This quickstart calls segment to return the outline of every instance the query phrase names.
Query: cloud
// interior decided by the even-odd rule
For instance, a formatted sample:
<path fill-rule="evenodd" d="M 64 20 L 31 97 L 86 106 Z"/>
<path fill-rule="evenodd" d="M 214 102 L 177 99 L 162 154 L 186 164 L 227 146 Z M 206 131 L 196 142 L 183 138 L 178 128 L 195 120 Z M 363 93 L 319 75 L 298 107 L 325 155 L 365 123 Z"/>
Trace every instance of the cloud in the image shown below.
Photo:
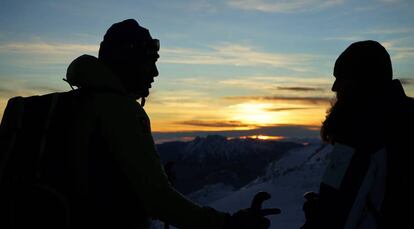
<path fill-rule="evenodd" d="M 402 0 L 379 0 L 379 2 L 390 4 L 394 4 L 402 2 Z"/>
<path fill-rule="evenodd" d="M 256 95 L 277 95 L 285 97 L 296 97 L 300 96 L 305 97 L 310 96 L 314 97 L 331 96 L 330 88 L 331 88 L 333 77 L 307 77 L 285 76 L 265 76 L 241 77 L 234 77 L 231 79 L 227 79 L 219 81 L 218 84 L 222 87 L 233 89 L 239 88 L 245 90 L 245 94 Z"/>
<path fill-rule="evenodd" d="M 6 53 L 29 54 L 40 54 L 50 56 L 61 56 L 74 54 L 85 53 L 97 53 L 99 47 L 98 45 L 82 44 L 58 43 L 36 42 L 32 43 L 16 42 L 10 42 L 12 43 L 0 44 L 0 53 Z"/>
<path fill-rule="evenodd" d="M 197 90 L 179 89 L 172 90 L 168 90 L 151 92 L 150 96 L 148 101 L 151 101 L 151 103 L 155 103 L 163 106 L 161 107 L 165 107 L 178 108 L 176 107 L 184 108 L 205 109 L 214 98 L 213 96 L 209 96 L 208 92 L 204 90 L 200 90 L 196 91 Z M 187 110 L 182 112 L 188 112 Z"/>
<path fill-rule="evenodd" d="M 288 102 L 294 101 L 306 104 L 324 104 L 332 102 L 332 98 L 326 97 L 293 97 L 273 96 L 227 96 L 229 97 L 224 97 L 224 99 L 233 100 L 243 100 L 241 101 L 249 100 L 270 101 L 290 101 Z"/>
<path fill-rule="evenodd" d="M 295 85 L 310 85 L 309 88 L 315 87 L 316 88 L 330 88 L 332 81 L 332 76 L 326 77 L 309 77 L 283 76 L 275 75 L 273 76 L 264 76 L 240 77 L 240 79 L 228 79 L 219 81 L 219 85 L 220 84 L 228 85 L 236 87 L 259 88 L 275 89 L 278 87 L 298 87 Z"/>
<path fill-rule="evenodd" d="M 394 52 L 394 55 L 392 55 L 392 59 L 395 60 L 403 60 L 410 59 L 414 58 L 414 47 L 392 47 L 388 49 L 393 52 Z"/>
<path fill-rule="evenodd" d="M 59 91 L 57 88 L 45 86 L 34 86 L 28 85 L 28 81 L 16 80 L 9 80 L 3 79 L 1 80 L 0 89 L 0 120 L 1 120 L 6 105 L 8 100 L 13 97 L 17 96 L 21 96 L 25 97 L 30 96 L 44 94 Z"/>
<path fill-rule="evenodd" d="M 248 89 L 269 90 L 274 90 L 275 88 L 279 83 L 276 79 L 279 78 L 276 76 L 271 78 L 266 79 L 262 79 L 254 77 L 250 78 L 246 78 L 238 77 L 240 78 L 233 77 L 236 79 L 230 79 L 220 80 L 217 84 L 233 88 L 243 88 Z M 284 82 L 288 82 L 290 81 L 286 81 Z"/>
<path fill-rule="evenodd" d="M 409 0 L 374 0 L 372 1 L 366 1 L 369 3 L 365 5 L 360 4 L 356 5 L 355 4 L 354 10 L 359 11 L 377 11 L 385 7 L 390 7 L 390 5 L 392 5 L 391 7 L 393 7 L 402 3 L 404 2 L 406 3 L 411 1 Z"/>
<path fill-rule="evenodd" d="M 382 40 L 378 40 L 388 51 L 391 55 L 392 61 L 399 61 L 414 58 L 414 48 L 412 44 L 414 29 L 402 27 L 402 28 L 377 29 L 360 32 L 354 35 L 348 36 L 342 36 L 327 38 L 324 40 L 337 40 L 351 42 L 373 39 L 372 37 L 383 36 L 388 37 L 392 36 L 399 35 L 399 38 L 394 38 Z"/>
<path fill-rule="evenodd" d="M 320 126 L 296 125 L 276 125 L 274 126 L 260 127 L 252 129 L 246 130 L 240 130 L 218 131 L 195 131 L 173 132 L 152 132 L 156 142 L 164 142 L 169 139 L 191 139 L 198 136 L 203 137 L 210 135 L 219 135 L 227 137 L 238 137 L 259 135 L 276 136 L 281 136 L 287 138 L 319 138 L 319 134 Z"/>
<path fill-rule="evenodd" d="M 277 68 L 282 68 L 298 72 L 306 72 L 312 70 L 311 62 L 321 57 L 315 55 L 299 53 L 294 54 L 286 53 L 273 53 L 260 51 L 247 45 L 233 44 L 226 44 L 213 46 L 206 50 L 202 50 L 183 48 L 162 48 L 160 52 L 161 54 L 160 63 L 181 64 L 218 65 L 247 66 L 261 66 Z M 96 54 L 99 49 L 99 45 L 91 44 L 59 43 L 45 42 L 13 42 L 0 44 L 0 54 L 16 54 L 27 55 L 35 55 L 37 58 L 31 58 L 31 61 L 55 63 L 62 63 L 66 62 L 68 58 L 72 58 L 83 53 Z"/>
<path fill-rule="evenodd" d="M 291 111 L 294 110 L 300 110 L 311 109 L 308 107 L 293 107 L 289 108 L 271 108 L 266 110 L 266 111 L 275 112 Z"/>
<path fill-rule="evenodd" d="M 392 60 L 397 61 L 406 60 L 414 58 L 414 47 L 411 45 L 406 43 L 404 38 L 400 38 L 400 39 L 391 40 L 383 42 L 381 42 L 384 47 L 390 52 Z"/>
<path fill-rule="evenodd" d="M 227 44 L 225 45 L 213 46 L 208 50 L 201 50 L 182 48 L 164 48 L 160 51 L 162 58 L 160 58 L 160 63 L 181 64 L 219 65 L 248 66 L 263 66 L 268 67 L 289 69 L 290 70 L 300 72 L 306 72 L 312 70 L 310 62 L 321 57 L 316 55 L 304 54 L 273 53 L 267 52 L 259 51 L 252 47 L 246 45 L 234 44 Z"/>
<path fill-rule="evenodd" d="M 325 38 L 324 40 L 335 40 L 353 42 L 364 40 L 372 39 L 373 36 L 393 36 L 397 35 L 406 36 L 410 34 L 414 33 L 414 28 L 408 27 L 395 27 L 391 28 L 387 27 L 389 28 L 376 28 L 370 29 L 363 31 L 355 32 L 351 34 L 339 36 Z M 394 42 L 396 41 L 392 41 L 390 42 Z"/>
<path fill-rule="evenodd" d="M 400 78 L 402 79 L 399 79 L 402 84 L 405 85 L 414 85 L 414 79 L 404 78 Z"/>
<path fill-rule="evenodd" d="M 190 126 L 209 127 L 221 127 L 219 128 L 228 127 L 246 127 L 248 126 L 238 121 L 209 121 L 195 120 L 192 120 L 188 121 L 176 122 L 176 124 L 188 125 Z"/>
<path fill-rule="evenodd" d="M 342 36 L 330 37 L 326 38 L 323 40 L 332 41 L 330 40 L 337 41 L 335 40 L 341 41 L 354 42 L 364 40 L 366 40 L 367 39 L 363 37 L 365 36 L 359 35 L 344 35 L 346 36 Z"/>
<path fill-rule="evenodd" d="M 406 27 L 401 27 L 399 28 L 382 28 L 374 29 L 363 32 L 365 34 L 369 34 L 386 35 L 390 35 L 401 34 L 412 33 L 414 32 L 414 28 Z"/>
<path fill-rule="evenodd" d="M 340 4 L 344 2 L 344 0 L 276 0 L 272 1 L 268 0 L 229 0 L 228 5 L 235 8 L 245 10 L 259 11 L 266 12 L 273 12 L 284 13 L 302 11 L 307 11 L 315 9 L 319 9 L 334 6 Z"/>
<path fill-rule="evenodd" d="M 44 94 L 53 92 L 62 91 L 62 88 L 57 87 L 48 85 L 33 84 L 30 80 L 24 80 L 6 79 L 1 76 L 0 77 L 0 78 L 2 82 L 0 85 L 0 98 L 8 99 L 15 96 L 30 96 Z"/>
<path fill-rule="evenodd" d="M 0 97 L 9 98 L 16 94 L 16 91 L 2 85 L 0 85 Z"/>
<path fill-rule="evenodd" d="M 48 68 L 61 64 L 67 64 L 74 58 L 82 54 L 87 54 L 96 55 L 99 49 L 98 45 L 68 43 L 57 43 L 41 42 L 35 41 L 37 42 L 13 42 L 0 44 L 0 55 L 8 57 L 6 61 L 13 65 L 21 67 L 28 67 L 37 68 L 41 65 L 47 65 Z"/>
<path fill-rule="evenodd" d="M 298 91 L 302 92 L 317 91 L 321 91 L 324 89 L 320 88 L 304 87 L 276 87 L 281 90 Z"/>

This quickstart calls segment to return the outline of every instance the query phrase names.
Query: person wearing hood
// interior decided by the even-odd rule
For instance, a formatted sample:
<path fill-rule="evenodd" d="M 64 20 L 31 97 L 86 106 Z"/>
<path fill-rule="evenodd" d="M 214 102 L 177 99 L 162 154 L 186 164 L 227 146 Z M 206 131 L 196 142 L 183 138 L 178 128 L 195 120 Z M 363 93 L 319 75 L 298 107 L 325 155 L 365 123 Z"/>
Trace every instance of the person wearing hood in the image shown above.
<path fill-rule="evenodd" d="M 90 168 L 104 168 L 104 173 L 98 174 L 99 178 L 93 178 L 96 185 L 93 196 L 91 193 L 89 200 L 93 202 L 95 219 L 90 220 L 93 224 L 99 221 L 102 226 L 112 225 L 117 228 L 148 228 L 149 218 L 158 219 L 180 228 L 268 228 L 270 223 L 260 211 L 243 210 L 233 215 L 217 211 L 212 208 L 201 206 L 189 200 L 173 188 L 161 164 L 151 133 L 150 121 L 144 109 L 145 101 L 155 77 L 159 75 L 155 61 L 160 57 L 158 53 L 160 46 L 159 40 L 152 38 L 148 30 L 142 27 L 132 18 L 115 24 L 108 29 L 100 46 L 98 58 L 86 55 L 80 56 L 69 65 L 67 72 L 67 82 L 72 86 L 85 91 L 82 105 L 76 109 L 78 120 L 82 119 L 78 132 L 83 134 L 75 136 L 73 140 L 80 150 L 92 149 L 87 153 L 112 159 L 114 163 L 93 162 Z M 92 143 L 88 141 L 91 137 L 95 139 Z M 136 100 L 141 100 L 140 105 Z M 95 160 L 91 155 L 90 160 Z"/>

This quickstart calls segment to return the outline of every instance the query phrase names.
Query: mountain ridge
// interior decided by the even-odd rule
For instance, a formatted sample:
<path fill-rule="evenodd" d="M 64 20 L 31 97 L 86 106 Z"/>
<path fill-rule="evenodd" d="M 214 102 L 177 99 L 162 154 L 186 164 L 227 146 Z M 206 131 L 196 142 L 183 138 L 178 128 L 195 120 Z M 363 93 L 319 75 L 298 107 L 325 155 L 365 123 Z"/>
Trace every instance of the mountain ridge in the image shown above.
<path fill-rule="evenodd" d="M 269 163 L 278 159 L 285 153 L 294 148 L 304 147 L 304 144 L 283 141 L 252 139 L 227 139 L 226 137 L 217 135 L 211 135 L 206 137 L 197 137 L 193 140 L 188 142 L 170 142 L 158 144 L 157 148 L 161 158 L 162 163 L 173 162 L 177 179 L 175 183 L 177 189 L 185 194 L 201 189 L 204 185 L 211 185 L 220 183 L 231 186 L 237 189 L 264 174 L 265 170 Z"/>

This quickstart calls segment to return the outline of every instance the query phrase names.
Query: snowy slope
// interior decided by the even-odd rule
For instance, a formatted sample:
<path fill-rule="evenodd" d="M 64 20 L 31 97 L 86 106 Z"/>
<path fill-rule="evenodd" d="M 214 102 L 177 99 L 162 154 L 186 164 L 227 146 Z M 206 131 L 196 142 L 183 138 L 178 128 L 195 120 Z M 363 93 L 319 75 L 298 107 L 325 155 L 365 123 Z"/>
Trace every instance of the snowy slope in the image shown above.
<path fill-rule="evenodd" d="M 294 148 L 303 147 L 303 144 L 280 141 L 264 141 L 257 139 L 228 139 L 222 136 L 211 135 L 204 138 L 198 137 L 192 141 L 188 142 L 171 142 L 157 145 L 160 156 L 163 163 L 170 161 L 174 162 L 173 171 L 176 175 L 175 186 L 180 192 L 186 194 L 221 183 L 221 184 L 238 188 L 242 187 L 265 173 L 265 170 L 269 163 L 282 157 L 285 153 Z"/>
<path fill-rule="evenodd" d="M 304 201 L 303 194 L 308 191 L 318 191 L 321 178 L 328 163 L 328 156 L 333 147 L 329 145 L 318 143 L 313 143 L 304 147 L 295 148 L 284 153 L 282 157 L 269 164 L 264 175 L 256 179 L 245 186 L 237 190 L 233 187 L 225 184 L 219 183 L 205 186 L 199 190 L 186 195 L 187 197 L 203 205 L 211 206 L 220 211 L 233 213 L 240 209 L 249 207 L 252 199 L 255 194 L 260 191 L 265 191 L 271 194 L 272 198 L 264 203 L 263 207 L 276 207 L 282 209 L 282 214 L 268 217 L 271 221 L 271 229 L 298 229 L 304 222 L 304 217 L 302 209 L 302 205 Z M 152 229 L 160 229 L 164 226 L 159 222 L 154 222 Z"/>
<path fill-rule="evenodd" d="M 248 207 L 254 194 L 260 191 L 267 191 L 272 195 L 272 199 L 264 203 L 264 207 L 277 207 L 282 209 L 282 214 L 270 217 L 272 223 L 271 228 L 278 229 L 282 228 L 287 229 L 299 228 L 304 223 L 304 218 L 302 210 L 302 205 L 304 201 L 303 194 L 309 190 L 317 191 L 324 169 L 327 164 L 327 156 L 331 149 L 331 145 L 315 144 L 305 147 L 289 151 L 284 157 L 269 166 L 266 175 L 257 179 L 253 182 L 239 190 L 231 193 L 227 190 L 216 190 L 217 194 L 210 189 L 204 197 L 199 191 L 198 196 L 208 200 L 210 196 L 220 194 L 224 197 L 220 199 L 212 198 L 217 200 L 206 204 L 222 211 L 229 212 L 234 212 L 240 209 Z"/>

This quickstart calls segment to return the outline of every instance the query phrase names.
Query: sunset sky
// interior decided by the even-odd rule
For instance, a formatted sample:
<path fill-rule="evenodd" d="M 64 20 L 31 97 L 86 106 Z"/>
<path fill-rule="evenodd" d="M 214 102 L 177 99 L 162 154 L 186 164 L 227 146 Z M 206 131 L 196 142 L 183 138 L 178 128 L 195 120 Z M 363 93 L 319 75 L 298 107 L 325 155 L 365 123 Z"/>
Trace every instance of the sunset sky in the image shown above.
<path fill-rule="evenodd" d="M 155 80 L 145 108 L 151 120 L 155 138 L 158 142 L 173 139 L 190 139 L 195 136 L 216 133 L 231 137 L 259 135 L 279 137 L 315 137 L 334 94 L 329 90 L 333 82 L 332 70 L 336 58 L 351 42 L 370 39 L 379 41 L 387 48 L 393 61 L 394 77 L 402 80 L 408 96 L 414 96 L 414 0 L 198 0 L 161 0 L 155 1 L 69 0 L 65 1 L 39 0 L 33 1 L 11 0 L 0 0 L 0 117 L 9 98 L 20 95 L 25 96 L 71 90 L 63 80 L 68 64 L 79 55 L 86 54 L 97 56 L 100 41 L 111 24 L 133 17 L 143 26 L 149 29 L 153 37 L 161 41 L 160 59 L 157 64 L 160 74 Z"/>

